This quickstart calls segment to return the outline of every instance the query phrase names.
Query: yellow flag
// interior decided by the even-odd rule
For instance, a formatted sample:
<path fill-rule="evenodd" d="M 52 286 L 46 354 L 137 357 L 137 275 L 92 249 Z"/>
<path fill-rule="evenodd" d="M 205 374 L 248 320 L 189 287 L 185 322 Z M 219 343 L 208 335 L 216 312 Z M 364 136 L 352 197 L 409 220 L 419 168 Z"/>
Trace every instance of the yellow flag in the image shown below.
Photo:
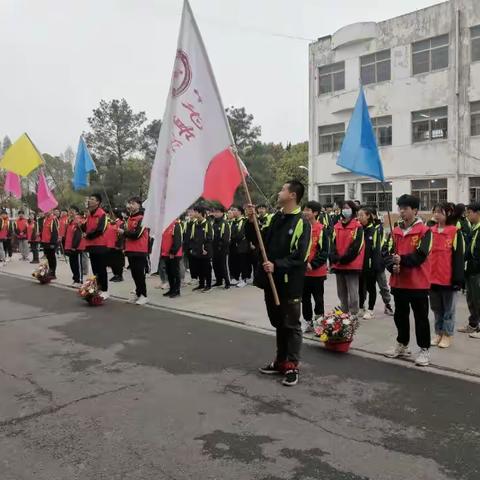
<path fill-rule="evenodd" d="M 44 163 L 40 154 L 26 133 L 24 133 L 18 140 L 9 147 L 0 161 L 0 167 L 6 170 L 21 176 L 27 176 L 34 170 Z"/>

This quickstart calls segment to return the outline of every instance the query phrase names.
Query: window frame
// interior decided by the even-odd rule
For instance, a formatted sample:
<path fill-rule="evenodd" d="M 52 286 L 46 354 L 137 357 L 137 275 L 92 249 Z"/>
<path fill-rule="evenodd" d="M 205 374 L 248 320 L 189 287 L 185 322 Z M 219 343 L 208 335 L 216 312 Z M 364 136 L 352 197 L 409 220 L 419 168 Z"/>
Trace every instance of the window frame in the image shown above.
<path fill-rule="evenodd" d="M 380 116 L 371 118 L 372 124 L 378 147 L 381 148 L 385 147 L 392 146 L 393 142 L 393 115 L 382 115 Z M 386 144 L 381 144 L 380 141 L 381 136 L 380 135 L 380 128 L 390 128 L 389 136 L 391 142 Z M 391 120 L 386 124 L 378 125 L 379 120 L 387 119 L 388 118 Z"/>
<path fill-rule="evenodd" d="M 345 190 L 345 184 L 341 183 L 339 184 L 329 184 L 317 185 L 317 190 L 318 200 L 321 205 L 324 205 L 330 203 L 336 203 L 336 199 L 344 201 L 346 197 Z M 331 191 L 323 193 L 321 191 L 322 188 L 326 188 Z M 339 187 L 337 192 L 335 191 L 335 187 Z M 343 193 L 340 193 L 340 189 L 342 189 Z M 321 198 L 325 196 L 327 198 Z"/>
<path fill-rule="evenodd" d="M 334 153 L 339 151 L 342 143 L 345 136 L 345 124 L 343 121 L 338 123 L 318 126 L 317 130 L 318 138 L 318 148 L 317 150 L 319 155 L 323 154 Z M 326 138 L 329 137 L 331 145 L 330 149 L 326 150 L 321 150 L 322 142 L 321 138 Z M 334 130 L 321 134 L 320 130 L 322 129 L 330 129 Z M 338 136 L 342 134 L 340 142 L 338 140 Z M 338 127 L 339 131 L 335 131 L 334 127 Z M 340 132 L 340 126 L 344 129 Z M 338 148 L 335 147 L 338 146 Z"/>
<path fill-rule="evenodd" d="M 411 188 L 411 194 L 419 198 L 420 200 L 420 211 L 431 211 L 435 204 L 447 201 L 448 197 L 448 178 L 436 178 L 434 179 L 425 179 L 411 180 L 410 184 Z M 417 183 L 422 182 L 428 182 L 427 186 L 422 186 L 414 187 L 416 181 Z M 442 186 L 435 185 L 435 182 L 442 182 Z M 424 198 L 427 197 L 427 202 L 424 204 Z"/>
<path fill-rule="evenodd" d="M 448 140 L 448 129 L 449 125 L 448 120 L 448 106 L 444 106 L 411 112 L 411 136 L 412 144 L 422 144 L 422 143 L 440 140 Z M 422 123 L 428 123 L 428 138 L 420 139 L 416 139 L 414 126 Z M 440 120 L 446 120 L 446 134 L 441 137 L 436 137 L 433 135 L 433 131 L 444 130 L 443 128 L 433 128 L 433 123 Z M 441 110 L 445 110 L 446 113 L 435 116 L 435 112 L 439 112 Z M 415 119 L 415 116 L 421 116 L 426 119 Z"/>
<path fill-rule="evenodd" d="M 375 206 L 379 212 L 391 211 L 393 202 L 393 190 L 391 182 L 385 182 L 385 193 L 383 189 L 382 183 L 378 182 L 364 182 L 360 184 L 361 190 L 362 205 Z M 366 200 L 366 196 L 374 196 L 375 200 L 374 201 Z M 372 190 L 366 190 L 366 187 L 372 187 Z"/>
<path fill-rule="evenodd" d="M 412 76 L 422 75 L 424 74 L 436 72 L 449 68 L 450 64 L 450 55 L 449 51 L 450 45 L 450 35 L 447 31 L 447 33 L 433 37 L 417 41 L 418 42 L 412 42 L 411 47 L 411 60 L 412 64 L 411 71 Z M 439 68 L 432 69 L 432 51 L 436 51 L 446 48 L 447 54 L 447 65 Z M 428 70 L 420 72 L 415 73 L 415 67 L 414 56 L 427 52 L 428 52 L 429 66 Z M 433 47 L 431 42 L 438 39 L 442 37 L 447 37 L 447 42 L 448 43 L 434 46 Z M 420 50 L 415 51 L 415 46 L 425 42 L 429 42 L 428 48 L 418 49 Z"/>
<path fill-rule="evenodd" d="M 331 63 L 333 64 L 324 65 L 317 67 L 318 82 L 317 83 L 317 96 L 321 97 L 320 96 L 329 94 L 333 94 L 337 92 L 345 90 L 345 62 L 343 59 L 342 61 Z M 322 77 L 327 78 L 325 77 L 330 76 L 330 85 L 331 89 L 327 91 L 321 92 L 321 81 Z M 343 71 L 343 87 L 335 90 L 335 74 L 341 73 Z M 321 74 L 322 68 L 323 70 L 330 69 L 330 71 Z M 335 69 L 336 65 L 340 65 L 343 67 L 340 69 Z"/>
<path fill-rule="evenodd" d="M 479 25 L 475 25 L 471 27 L 470 28 L 470 59 L 471 63 L 475 63 L 480 62 L 480 23 Z M 479 44 L 479 57 L 477 58 L 473 58 L 473 44 L 476 40 Z M 478 30 L 478 33 L 473 31 Z"/>
<path fill-rule="evenodd" d="M 480 200 L 480 177 L 470 177 L 469 180 L 469 184 L 470 202 L 479 202 Z"/>
<path fill-rule="evenodd" d="M 480 136 L 480 101 L 473 101 L 469 103 L 470 109 L 470 135 L 471 137 L 475 137 Z M 478 124 L 478 133 L 473 133 L 474 124 L 473 120 L 474 116 L 479 119 Z M 473 110 L 471 109 L 476 109 L 477 110 Z"/>
<path fill-rule="evenodd" d="M 391 81 L 391 49 L 385 49 L 379 51 L 360 56 L 360 64 L 359 62 L 360 70 L 360 77 L 362 85 L 373 85 L 384 82 Z M 375 74 L 375 81 L 366 83 L 362 75 L 362 68 L 373 66 L 374 66 Z M 389 78 L 380 80 L 378 78 L 378 63 L 387 63 L 388 60 L 389 66 Z M 372 56 L 374 57 L 373 61 L 362 65 L 362 61 Z M 382 54 L 388 51 L 388 59 L 377 58 L 377 56 Z"/>

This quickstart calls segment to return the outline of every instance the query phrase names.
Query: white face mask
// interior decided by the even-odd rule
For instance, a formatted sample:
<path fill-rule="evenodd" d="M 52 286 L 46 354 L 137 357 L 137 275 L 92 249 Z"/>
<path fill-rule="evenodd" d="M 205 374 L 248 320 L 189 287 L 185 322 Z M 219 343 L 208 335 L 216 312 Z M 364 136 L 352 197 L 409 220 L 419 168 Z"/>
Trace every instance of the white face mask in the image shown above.
<path fill-rule="evenodd" d="M 352 216 L 352 210 L 350 209 L 342 209 L 342 216 L 346 219 L 350 219 Z"/>

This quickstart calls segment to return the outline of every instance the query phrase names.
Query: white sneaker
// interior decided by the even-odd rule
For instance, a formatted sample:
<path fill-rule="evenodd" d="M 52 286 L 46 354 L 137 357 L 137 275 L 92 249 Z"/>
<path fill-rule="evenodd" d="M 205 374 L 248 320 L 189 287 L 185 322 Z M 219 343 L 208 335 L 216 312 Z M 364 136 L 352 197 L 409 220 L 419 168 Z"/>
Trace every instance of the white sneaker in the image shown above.
<path fill-rule="evenodd" d="M 480 331 L 476 331 L 478 332 L 473 332 L 469 334 L 470 339 L 471 338 L 480 339 Z"/>
<path fill-rule="evenodd" d="M 127 301 L 127 303 L 131 304 L 135 304 L 139 298 L 140 297 L 137 297 L 134 293 L 132 296 L 132 293 Z"/>
<path fill-rule="evenodd" d="M 375 315 L 373 310 L 369 310 L 363 315 L 363 319 L 367 320 L 371 320 L 371 319 L 375 318 Z"/>
<path fill-rule="evenodd" d="M 247 283 L 243 280 L 242 280 L 238 282 L 236 286 L 238 288 L 243 288 L 247 286 Z"/>
<path fill-rule="evenodd" d="M 239 281 L 235 279 L 230 279 L 232 280 L 230 282 L 232 286 L 237 286 L 239 282 Z"/>
<path fill-rule="evenodd" d="M 385 352 L 384 356 L 391 358 L 407 357 L 411 355 L 411 353 L 407 346 L 401 344 L 397 342 L 395 346 L 391 349 Z"/>
<path fill-rule="evenodd" d="M 79 288 L 83 285 L 81 283 L 73 282 L 72 285 L 73 288 Z"/>
<path fill-rule="evenodd" d="M 103 299 L 103 300 L 107 300 L 110 296 L 111 295 L 107 292 L 101 292 L 100 295 Z"/>
<path fill-rule="evenodd" d="M 415 360 L 415 364 L 419 366 L 428 366 L 430 362 L 430 353 L 429 349 L 423 348 L 422 348 L 419 353 Z"/>
<path fill-rule="evenodd" d="M 246 280 L 246 284 L 248 285 L 252 285 L 254 281 L 253 278 L 250 278 Z"/>
<path fill-rule="evenodd" d="M 366 314 L 366 310 L 363 308 L 359 308 L 357 315 L 358 317 L 362 317 Z"/>
<path fill-rule="evenodd" d="M 302 322 L 303 324 L 302 329 L 303 333 L 314 333 L 314 329 L 313 322 Z"/>
<path fill-rule="evenodd" d="M 135 303 L 137 305 L 144 305 L 148 303 L 148 298 L 142 295 L 139 296 Z"/>

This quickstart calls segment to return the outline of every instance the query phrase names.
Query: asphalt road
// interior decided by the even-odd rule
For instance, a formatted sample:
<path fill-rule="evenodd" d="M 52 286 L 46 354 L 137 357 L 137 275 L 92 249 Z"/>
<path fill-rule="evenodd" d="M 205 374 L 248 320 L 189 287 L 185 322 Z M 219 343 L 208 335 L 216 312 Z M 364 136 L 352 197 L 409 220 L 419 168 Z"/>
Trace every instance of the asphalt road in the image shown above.
<path fill-rule="evenodd" d="M 74 292 L 0 275 L 0 480 L 161 480 L 165 479 L 346 480 L 405 480 L 480 479 L 480 385 L 460 380 L 350 355 L 333 354 L 315 346 L 305 347 L 301 383 L 295 388 L 282 387 L 278 378 L 264 378 L 255 369 L 272 357 L 274 338 L 235 326 L 112 301 L 103 307 L 89 308 Z"/>

